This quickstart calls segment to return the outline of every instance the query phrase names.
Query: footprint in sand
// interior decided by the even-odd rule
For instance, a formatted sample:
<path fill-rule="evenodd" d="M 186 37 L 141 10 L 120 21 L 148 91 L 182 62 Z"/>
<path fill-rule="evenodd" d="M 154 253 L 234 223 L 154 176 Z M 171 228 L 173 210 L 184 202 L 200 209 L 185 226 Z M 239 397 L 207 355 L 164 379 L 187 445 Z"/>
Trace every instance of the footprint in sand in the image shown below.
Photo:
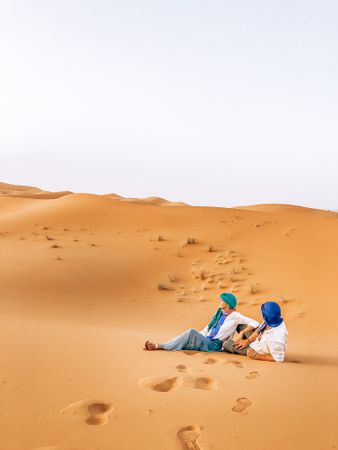
<path fill-rule="evenodd" d="M 204 362 L 204 364 L 208 365 L 212 365 L 220 363 L 220 360 L 215 358 L 207 358 Z"/>
<path fill-rule="evenodd" d="M 257 371 L 252 371 L 248 373 L 245 377 L 247 379 L 252 379 L 256 378 L 260 376 L 260 373 Z"/>
<path fill-rule="evenodd" d="M 176 369 L 180 372 L 186 372 L 188 370 L 188 366 L 187 366 L 183 364 L 180 364 L 176 366 Z"/>
<path fill-rule="evenodd" d="M 215 390 L 217 387 L 217 380 L 214 379 L 210 377 L 199 377 L 194 380 L 194 388 L 204 390 Z"/>
<path fill-rule="evenodd" d="M 83 421 L 89 425 L 103 425 L 107 423 L 109 419 L 110 415 L 114 410 L 113 405 L 109 402 L 98 400 L 83 400 L 71 404 L 65 408 L 61 410 L 61 414 L 65 415 L 69 417 Z"/>
<path fill-rule="evenodd" d="M 171 377 L 156 377 L 144 378 L 139 381 L 139 385 L 149 387 L 153 390 L 157 392 L 169 392 L 178 388 L 182 385 L 183 380 L 182 377 L 173 376 Z"/>
<path fill-rule="evenodd" d="M 239 398 L 236 400 L 236 404 L 232 407 L 232 411 L 238 413 L 242 413 L 246 411 L 253 403 L 253 402 L 248 399 L 244 397 L 243 398 Z"/>
<path fill-rule="evenodd" d="M 227 361 L 227 364 L 231 364 L 238 368 L 244 368 L 243 362 L 242 364 L 240 361 L 233 360 L 229 360 L 231 361 Z"/>
<path fill-rule="evenodd" d="M 200 427 L 192 425 L 191 426 L 187 426 L 182 428 L 178 431 L 177 436 L 181 442 L 184 450 L 203 450 L 202 447 L 197 444 L 197 440 L 199 439 L 201 435 L 201 431 Z"/>
<path fill-rule="evenodd" d="M 160 392 L 168 392 L 181 386 L 183 380 L 179 377 L 170 377 L 172 378 L 168 378 L 163 381 L 156 383 L 156 382 L 150 387 L 154 390 Z"/>

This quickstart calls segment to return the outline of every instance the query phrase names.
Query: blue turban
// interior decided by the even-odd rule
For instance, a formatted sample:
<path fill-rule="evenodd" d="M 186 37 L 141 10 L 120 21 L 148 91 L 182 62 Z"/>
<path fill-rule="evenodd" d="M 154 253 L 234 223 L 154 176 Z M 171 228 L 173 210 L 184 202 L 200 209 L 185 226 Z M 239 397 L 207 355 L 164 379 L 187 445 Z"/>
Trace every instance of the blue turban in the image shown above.
<path fill-rule="evenodd" d="M 262 314 L 265 322 L 266 322 L 268 326 L 272 327 L 276 327 L 280 325 L 283 321 L 282 317 L 281 316 L 281 310 L 279 306 L 276 302 L 269 301 L 269 302 L 264 303 L 261 307 Z"/>

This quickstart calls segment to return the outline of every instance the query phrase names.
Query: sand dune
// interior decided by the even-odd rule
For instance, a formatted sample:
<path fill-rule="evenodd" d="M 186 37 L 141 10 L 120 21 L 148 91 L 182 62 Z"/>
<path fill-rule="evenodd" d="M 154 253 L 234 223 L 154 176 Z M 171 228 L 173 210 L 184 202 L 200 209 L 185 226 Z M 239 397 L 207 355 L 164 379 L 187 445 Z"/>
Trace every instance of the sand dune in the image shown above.
<path fill-rule="evenodd" d="M 3 191 L 8 191 L 9 194 L 7 194 L 3 192 L 3 195 L 10 195 L 11 192 L 28 191 L 32 190 L 33 191 L 42 191 L 38 188 L 30 186 L 16 185 L 0 182 L 0 190 Z"/>
<path fill-rule="evenodd" d="M 131 203 L 142 205 L 163 206 L 189 206 L 189 205 L 183 202 L 171 202 L 165 199 L 158 197 L 136 198 L 126 198 L 120 197 L 116 199 L 122 202 Z"/>
<path fill-rule="evenodd" d="M 3 196 L 7 197 L 9 196 L 13 197 L 45 199 L 52 199 L 61 197 L 67 195 L 71 193 L 70 191 L 54 192 L 42 191 L 41 189 L 33 187 L 12 185 L 5 183 L 0 183 L 0 197 Z"/>
<path fill-rule="evenodd" d="M 15 197 L 37 199 L 56 199 L 73 193 L 70 191 L 53 192 L 45 191 L 35 187 L 14 185 L 0 182 L 0 197 Z M 113 200 L 130 203 L 146 205 L 161 206 L 189 206 L 185 203 L 181 202 L 171 202 L 165 199 L 158 197 L 134 198 L 126 198 L 114 193 L 110 193 L 99 196 L 109 198 Z"/>
<path fill-rule="evenodd" d="M 103 195 L 63 193 L 46 193 L 37 188 L 15 186 L 0 183 L 0 218 L 1 378 L 1 427 L 0 448 L 8 450 L 67 449 L 95 450 L 126 449 L 157 450 L 249 448 L 255 450 L 285 449 L 316 450 L 337 448 L 336 412 L 338 355 L 337 348 L 337 294 L 338 214 L 290 205 L 258 205 L 234 208 L 193 207 L 156 197 L 144 199 L 126 199 L 116 194 Z M 273 299 L 280 303 L 289 331 L 287 358 L 283 364 L 264 363 L 233 355 L 186 352 L 146 352 L 142 350 L 145 339 L 165 340 L 189 328 L 202 329 L 217 306 L 218 296 L 223 291 L 235 292 L 243 313 L 260 320 L 260 303 Z"/>
<path fill-rule="evenodd" d="M 286 204 L 257 204 L 259 205 L 237 206 L 232 209 L 237 209 L 250 211 L 263 212 L 285 212 L 283 213 L 289 212 L 302 214 L 303 213 L 313 213 L 317 211 L 322 215 L 326 212 L 324 210 L 320 210 L 313 208 L 306 207 Z M 328 211 L 329 213 L 336 211 Z"/>

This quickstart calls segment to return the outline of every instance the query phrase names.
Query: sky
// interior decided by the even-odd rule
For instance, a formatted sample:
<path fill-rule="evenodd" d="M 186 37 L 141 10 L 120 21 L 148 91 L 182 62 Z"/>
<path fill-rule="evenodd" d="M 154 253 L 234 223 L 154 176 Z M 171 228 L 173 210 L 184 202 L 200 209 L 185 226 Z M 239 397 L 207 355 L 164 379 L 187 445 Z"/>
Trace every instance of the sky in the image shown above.
<path fill-rule="evenodd" d="M 191 204 L 227 207 L 261 203 L 286 203 L 325 209 L 338 209 L 338 25 L 338 2 L 323 0 L 243 0 L 239 1 L 217 0 L 65 0 L 0 0 L 0 181 L 15 184 L 34 185 L 46 190 L 70 190 L 75 192 L 114 193 L 127 197 L 158 196 Z"/>

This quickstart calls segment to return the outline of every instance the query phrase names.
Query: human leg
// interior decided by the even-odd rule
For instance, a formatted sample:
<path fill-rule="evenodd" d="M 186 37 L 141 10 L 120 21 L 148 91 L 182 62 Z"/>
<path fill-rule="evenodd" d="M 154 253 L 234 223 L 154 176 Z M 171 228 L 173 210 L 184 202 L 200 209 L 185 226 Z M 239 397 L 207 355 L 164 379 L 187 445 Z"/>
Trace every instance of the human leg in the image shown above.
<path fill-rule="evenodd" d="M 157 343 L 152 342 L 150 341 L 146 341 L 145 343 L 144 350 L 157 350 L 161 349 L 159 348 L 159 344 Z"/>
<path fill-rule="evenodd" d="M 197 331 L 193 329 L 190 329 L 168 342 L 160 344 L 160 348 L 166 350 L 172 351 L 183 350 L 190 350 L 210 352 L 217 351 L 221 350 L 221 342 L 217 340 L 212 341 L 201 334 Z"/>
<path fill-rule="evenodd" d="M 178 336 L 173 339 L 172 340 L 162 344 L 154 343 L 155 342 L 146 341 L 145 345 L 145 349 L 148 350 L 166 350 L 171 351 L 176 350 L 180 350 L 184 349 L 191 343 L 193 335 L 195 330 L 190 329 Z"/>
<path fill-rule="evenodd" d="M 223 351 L 230 353 L 237 354 L 246 355 L 248 347 L 241 349 L 235 347 L 235 341 L 233 341 L 229 339 L 229 340 L 224 341 L 223 346 Z"/>

